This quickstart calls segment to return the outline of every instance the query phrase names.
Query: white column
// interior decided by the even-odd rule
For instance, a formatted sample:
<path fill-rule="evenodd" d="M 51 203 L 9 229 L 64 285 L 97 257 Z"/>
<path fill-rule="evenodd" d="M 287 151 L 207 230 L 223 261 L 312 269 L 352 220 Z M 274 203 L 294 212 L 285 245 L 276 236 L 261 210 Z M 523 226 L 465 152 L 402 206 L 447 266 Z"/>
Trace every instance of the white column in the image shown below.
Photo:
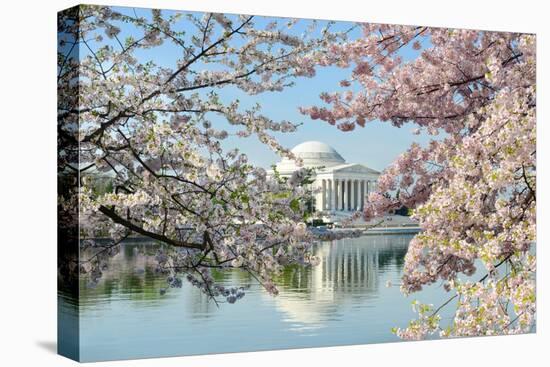
<path fill-rule="evenodd" d="M 332 180 L 333 184 L 333 188 L 332 186 L 333 191 L 332 196 L 332 206 L 333 210 L 337 210 L 337 180 L 335 179 Z"/>
<path fill-rule="evenodd" d="M 359 209 L 363 210 L 364 208 L 365 199 L 366 193 L 366 182 L 365 180 L 361 180 L 361 208 Z"/>
<path fill-rule="evenodd" d="M 325 188 L 325 199 L 324 210 L 329 210 L 330 208 L 330 188 L 329 186 L 330 182 L 327 178 L 325 181 L 326 185 Z"/>
<path fill-rule="evenodd" d="M 334 179 L 332 180 L 333 184 L 332 201 L 331 199 L 332 205 L 332 210 L 337 210 L 337 180 Z"/>
<path fill-rule="evenodd" d="M 327 210 L 332 210 L 332 180 L 327 180 Z"/>
<path fill-rule="evenodd" d="M 362 210 L 363 208 L 363 187 L 363 180 L 359 180 L 358 183 L 358 198 L 359 196 L 358 205 L 358 210 Z"/>
<path fill-rule="evenodd" d="M 351 210 L 355 211 L 357 209 L 357 205 L 355 202 L 355 180 L 351 180 L 350 183 L 351 199 L 351 204 L 350 206 Z"/>
<path fill-rule="evenodd" d="M 342 180 L 340 179 L 337 180 L 336 195 L 336 210 L 340 211 L 341 209 L 342 193 L 341 195 L 342 187 Z"/>
<path fill-rule="evenodd" d="M 348 206 L 350 211 L 352 211 L 354 210 L 353 205 L 354 201 L 353 186 L 354 181 L 352 180 L 350 180 L 349 183 L 349 193 L 350 191 L 349 200 L 349 204 Z"/>
<path fill-rule="evenodd" d="M 361 203 L 362 199 L 361 192 L 361 180 L 357 180 L 356 187 L 357 185 L 356 191 L 357 189 L 356 198 L 356 206 L 357 210 L 361 210 Z"/>
<path fill-rule="evenodd" d="M 349 186 L 349 180 L 343 180 L 344 185 L 343 202 L 343 210 L 346 211 L 348 210 L 348 201 L 349 189 L 348 184 Z"/>
<path fill-rule="evenodd" d="M 325 181 L 326 181 L 325 199 L 325 210 L 329 210 L 330 208 L 330 180 L 326 179 Z"/>
<path fill-rule="evenodd" d="M 343 183 L 342 179 L 339 179 L 338 181 L 337 200 L 337 210 L 342 210 L 342 203 L 343 197 L 342 193 L 343 187 Z"/>
<path fill-rule="evenodd" d="M 341 196 L 339 192 L 341 183 L 339 179 L 334 179 L 334 210 L 339 211 L 339 201 Z"/>
<path fill-rule="evenodd" d="M 359 188 L 359 182 L 358 180 L 354 180 L 353 183 L 353 194 L 354 192 L 353 209 L 354 211 L 358 210 L 358 205 L 360 194 L 358 190 Z"/>
<path fill-rule="evenodd" d="M 344 185 L 344 181 L 343 179 L 339 179 L 338 196 L 338 210 L 343 210 L 343 195 Z"/>
<path fill-rule="evenodd" d="M 347 180 L 343 179 L 341 181 L 342 186 L 341 193 L 342 197 L 341 204 L 341 210 L 344 211 L 346 207 L 346 203 L 347 201 L 346 196 L 347 190 L 346 188 Z"/>
<path fill-rule="evenodd" d="M 320 196 L 321 200 L 319 209 L 322 211 L 325 210 L 326 200 L 326 182 L 323 178 L 321 181 L 321 194 Z"/>

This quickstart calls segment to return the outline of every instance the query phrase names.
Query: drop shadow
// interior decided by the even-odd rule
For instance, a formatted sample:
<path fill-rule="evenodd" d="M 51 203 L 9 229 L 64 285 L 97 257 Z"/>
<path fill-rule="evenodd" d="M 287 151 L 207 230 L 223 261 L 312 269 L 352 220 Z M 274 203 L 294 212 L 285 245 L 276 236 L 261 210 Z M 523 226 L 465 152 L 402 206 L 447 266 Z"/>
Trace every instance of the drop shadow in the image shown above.
<path fill-rule="evenodd" d="M 46 340 L 47 341 L 41 340 L 43 341 L 36 341 L 36 345 L 37 345 L 47 351 L 54 354 L 57 354 L 57 343 L 56 341 Z"/>

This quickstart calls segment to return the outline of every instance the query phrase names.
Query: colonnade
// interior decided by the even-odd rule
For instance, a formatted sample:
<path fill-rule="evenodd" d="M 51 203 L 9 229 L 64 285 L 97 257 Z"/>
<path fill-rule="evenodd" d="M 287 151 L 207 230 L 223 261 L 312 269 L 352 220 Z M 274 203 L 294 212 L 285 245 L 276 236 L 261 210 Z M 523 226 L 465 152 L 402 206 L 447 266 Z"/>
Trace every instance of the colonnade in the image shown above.
<path fill-rule="evenodd" d="M 320 191 L 318 197 L 317 210 L 346 211 L 350 211 L 363 210 L 364 204 L 370 192 L 374 191 L 376 187 L 376 181 L 353 179 L 319 179 Z"/>

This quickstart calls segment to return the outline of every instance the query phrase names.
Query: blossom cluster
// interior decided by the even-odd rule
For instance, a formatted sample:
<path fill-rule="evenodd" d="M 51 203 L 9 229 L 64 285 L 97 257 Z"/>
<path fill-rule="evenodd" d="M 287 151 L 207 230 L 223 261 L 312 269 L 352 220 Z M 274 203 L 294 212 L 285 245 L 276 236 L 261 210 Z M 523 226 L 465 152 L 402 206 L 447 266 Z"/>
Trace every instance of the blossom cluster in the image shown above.
<path fill-rule="evenodd" d="M 536 114 L 536 69 L 535 36 L 527 34 L 406 26 L 362 24 L 363 36 L 355 40 L 336 43 L 315 60 L 320 65 L 353 69 L 349 78 L 340 83 L 341 91 L 321 93 L 322 106 L 301 107 L 302 113 L 349 131 L 377 119 L 401 128 L 405 123 L 416 124 L 415 135 L 424 132 L 435 137 L 424 146 L 414 143 L 381 174 L 376 192 L 370 194 L 364 213 L 366 219 L 382 216 L 403 206 L 410 207 L 423 230 L 411 240 L 406 257 L 401 288 L 405 295 L 422 290 L 424 286 L 439 282 L 457 299 L 454 321 L 445 330 L 439 326 L 438 309 L 427 307 L 417 308 L 420 317 L 404 329 L 396 329 L 396 334 L 405 339 L 421 339 L 440 330 L 442 336 L 487 335 L 530 331 L 535 323 L 534 252 L 536 237 Z M 406 60 L 401 51 L 407 48 L 416 56 Z M 479 274 L 479 282 L 464 283 L 463 277 L 470 279 Z"/>
<path fill-rule="evenodd" d="M 185 279 L 215 300 L 233 303 L 244 296 L 244 288 L 227 288 L 217 284 L 211 272 L 233 269 L 249 272 L 270 294 L 278 293 L 273 279 L 286 264 L 314 265 L 319 261 L 309 251 L 315 239 L 304 223 L 311 193 L 303 187 L 309 175 L 302 170 L 289 180 L 268 177 L 264 169 L 249 164 L 248 157 L 237 149 L 227 148 L 223 143 L 228 137 L 255 138 L 282 157 L 296 158 L 277 141 L 274 134 L 294 132 L 299 125 L 289 121 L 275 121 L 263 114 L 259 105 L 243 107 L 237 98 L 220 97 L 219 89 L 229 86 L 251 95 L 282 90 L 293 84 L 297 77 L 314 75 L 312 59 L 322 45 L 343 37 L 335 33 L 318 32 L 314 22 L 300 38 L 292 29 L 302 26 L 285 20 L 271 22 L 264 26 L 254 16 L 151 11 L 150 16 L 102 6 L 79 6 L 76 12 L 62 15 L 60 29 L 65 36 L 61 38 L 68 52 L 59 54 L 59 112 L 60 170 L 79 170 L 80 182 L 76 184 L 80 236 L 83 245 L 96 253 L 89 259 L 82 260 L 81 273 L 89 274 L 95 284 L 100 278 L 109 256 L 115 253 L 117 244 L 129 235 L 145 236 L 164 244 L 156 259 L 157 271 L 167 276 L 167 287 L 160 291 L 165 294 L 170 288 L 179 288 Z M 155 63 L 155 56 L 163 47 L 178 47 L 172 67 Z M 94 175 L 98 175 L 111 181 L 113 190 L 101 193 L 94 186 Z M 107 247 L 84 245 L 102 236 L 113 240 Z M 225 128 L 216 125 L 219 117 L 227 121 Z M 75 56 L 70 43 L 80 50 Z"/>

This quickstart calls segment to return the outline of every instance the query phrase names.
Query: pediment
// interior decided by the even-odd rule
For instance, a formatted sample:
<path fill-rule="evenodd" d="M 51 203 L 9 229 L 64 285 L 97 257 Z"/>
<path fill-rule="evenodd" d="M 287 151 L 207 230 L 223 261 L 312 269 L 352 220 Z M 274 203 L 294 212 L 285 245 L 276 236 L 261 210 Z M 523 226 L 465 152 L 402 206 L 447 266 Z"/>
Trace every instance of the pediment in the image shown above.
<path fill-rule="evenodd" d="M 367 174 L 378 175 L 381 173 L 364 165 L 360 164 L 344 164 L 346 165 L 341 165 L 327 168 L 324 170 L 325 172 L 342 173 L 358 173 Z"/>

